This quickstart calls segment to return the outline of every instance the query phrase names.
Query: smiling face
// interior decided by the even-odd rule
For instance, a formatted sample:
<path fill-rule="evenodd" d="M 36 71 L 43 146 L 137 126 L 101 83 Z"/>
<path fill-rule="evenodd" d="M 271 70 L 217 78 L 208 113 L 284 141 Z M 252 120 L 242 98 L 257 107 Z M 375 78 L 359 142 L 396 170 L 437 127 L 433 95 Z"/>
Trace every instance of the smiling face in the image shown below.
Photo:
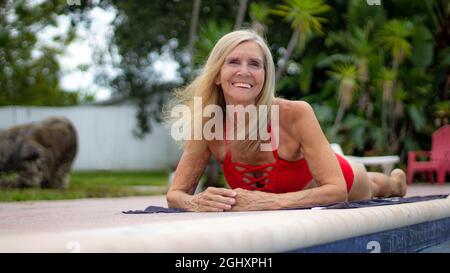
<path fill-rule="evenodd" d="M 228 105 L 245 105 L 254 104 L 264 85 L 265 78 L 264 57 L 263 51 L 257 43 L 253 41 L 247 41 L 240 44 L 229 53 L 226 57 L 219 74 L 216 79 L 216 84 L 220 85 L 222 88 L 225 100 Z"/>

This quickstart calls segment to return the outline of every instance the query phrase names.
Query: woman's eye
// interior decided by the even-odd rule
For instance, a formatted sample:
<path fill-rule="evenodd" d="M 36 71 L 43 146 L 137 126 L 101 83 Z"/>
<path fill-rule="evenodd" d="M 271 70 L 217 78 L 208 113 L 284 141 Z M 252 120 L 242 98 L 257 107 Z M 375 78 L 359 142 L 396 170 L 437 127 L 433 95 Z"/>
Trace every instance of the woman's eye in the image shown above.
<path fill-rule="evenodd" d="M 256 62 L 250 62 L 250 65 L 256 67 L 261 67 L 261 64 L 260 63 L 255 61 Z"/>

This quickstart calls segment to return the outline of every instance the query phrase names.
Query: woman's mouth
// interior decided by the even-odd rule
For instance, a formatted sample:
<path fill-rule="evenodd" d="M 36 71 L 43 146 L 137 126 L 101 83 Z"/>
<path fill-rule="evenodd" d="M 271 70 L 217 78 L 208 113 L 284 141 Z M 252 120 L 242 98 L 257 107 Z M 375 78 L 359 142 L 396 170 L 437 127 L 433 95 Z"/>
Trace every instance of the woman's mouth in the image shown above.
<path fill-rule="evenodd" d="M 236 82 L 234 83 L 232 83 L 232 85 L 239 88 L 250 89 L 253 87 L 252 85 L 248 83 Z"/>

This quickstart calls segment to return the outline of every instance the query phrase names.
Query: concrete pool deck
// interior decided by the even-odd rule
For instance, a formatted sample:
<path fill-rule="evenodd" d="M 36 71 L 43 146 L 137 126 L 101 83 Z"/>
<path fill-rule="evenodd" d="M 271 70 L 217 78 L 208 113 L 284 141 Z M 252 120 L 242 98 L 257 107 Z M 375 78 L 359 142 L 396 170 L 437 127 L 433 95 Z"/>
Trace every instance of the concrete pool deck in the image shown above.
<path fill-rule="evenodd" d="M 234 223 L 242 221 L 247 218 L 263 219 L 265 214 L 272 215 L 273 211 L 218 213 L 158 214 L 123 214 L 122 211 L 133 210 L 141 210 L 150 205 L 161 206 L 167 206 L 164 195 L 157 196 L 116 198 L 82 199 L 76 200 L 20 202 L 8 203 L 0 203 L 0 252 L 39 252 L 42 247 L 44 252 L 68 252 L 64 244 L 60 248 L 40 246 L 39 238 L 45 237 L 52 238 L 60 238 L 63 243 L 63 235 L 74 234 L 87 234 L 92 231 L 96 234 L 101 234 L 103 229 L 107 235 L 108 231 L 114 229 L 117 234 L 132 233 L 142 227 L 142 231 L 151 227 L 155 229 L 164 227 L 179 228 L 184 229 L 194 221 L 205 223 L 209 221 L 221 221 L 227 218 Z M 450 184 L 442 185 L 423 183 L 417 183 L 408 186 L 407 196 L 442 194 L 450 194 Z M 112 247 L 106 247 L 104 251 L 135 251 L 132 249 L 128 249 L 124 246 L 123 250 Z M 29 246 L 24 245 L 24 240 L 30 242 Z M 96 247 L 91 251 L 100 251 Z M 188 251 L 187 247 L 179 250 Z"/>

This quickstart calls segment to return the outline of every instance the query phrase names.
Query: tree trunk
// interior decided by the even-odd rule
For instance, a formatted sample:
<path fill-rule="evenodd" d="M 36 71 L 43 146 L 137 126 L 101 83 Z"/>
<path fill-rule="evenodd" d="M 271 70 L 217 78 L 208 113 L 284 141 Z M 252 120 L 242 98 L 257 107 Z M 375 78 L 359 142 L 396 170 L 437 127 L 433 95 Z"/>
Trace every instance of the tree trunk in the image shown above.
<path fill-rule="evenodd" d="M 242 27 L 242 24 L 244 20 L 246 12 L 247 6 L 247 4 L 248 0 L 239 0 L 239 5 L 238 12 L 235 23 L 234 29 L 238 29 Z"/>
<path fill-rule="evenodd" d="M 194 4 L 193 5 L 191 22 L 189 35 L 188 48 L 188 52 L 190 57 L 189 68 L 190 78 L 192 79 L 193 78 L 194 58 L 195 49 L 194 47 L 196 36 L 199 13 L 201 5 L 201 0 L 194 0 Z"/>
<path fill-rule="evenodd" d="M 289 60 L 297 44 L 299 39 L 300 33 L 301 32 L 299 28 L 296 28 L 291 37 L 290 41 L 289 41 L 287 50 L 285 56 L 283 57 L 282 62 L 278 68 L 277 72 L 276 73 L 276 81 L 278 82 L 281 78 L 285 70 L 287 63 Z"/>
<path fill-rule="evenodd" d="M 369 97 L 366 93 L 366 84 L 368 81 L 368 69 L 367 60 L 365 59 L 360 59 L 358 62 L 358 67 L 359 73 L 358 71 L 359 76 L 360 86 L 360 94 L 358 104 L 359 109 L 365 114 L 366 114 L 365 108 L 366 104 L 369 99 Z"/>
<path fill-rule="evenodd" d="M 395 89 L 398 70 L 399 65 L 400 61 L 398 60 L 402 57 L 395 58 L 397 57 L 394 57 L 392 68 L 394 75 L 393 79 L 392 79 L 390 96 L 388 105 L 387 116 L 388 137 L 389 149 L 390 152 L 396 152 L 397 147 L 396 142 L 397 141 L 396 124 L 395 117 L 393 113 L 394 112 L 393 93 Z"/>
<path fill-rule="evenodd" d="M 392 90 L 392 81 L 387 80 L 383 80 L 383 88 L 382 109 L 382 120 L 381 118 L 382 125 L 382 129 L 383 133 L 387 141 L 387 136 L 389 135 L 388 128 L 389 128 L 388 124 L 390 107 L 390 102 Z"/>
<path fill-rule="evenodd" d="M 397 59 L 395 56 L 392 64 L 392 69 L 394 76 L 392 82 L 392 91 L 396 90 L 395 89 L 396 81 L 398 72 L 398 68 L 400 63 L 399 56 Z"/>
<path fill-rule="evenodd" d="M 339 107 L 338 112 L 335 119 L 334 125 L 332 129 L 331 141 L 335 142 L 335 138 L 340 127 L 341 123 L 345 110 L 344 105 L 341 103 Z"/>

